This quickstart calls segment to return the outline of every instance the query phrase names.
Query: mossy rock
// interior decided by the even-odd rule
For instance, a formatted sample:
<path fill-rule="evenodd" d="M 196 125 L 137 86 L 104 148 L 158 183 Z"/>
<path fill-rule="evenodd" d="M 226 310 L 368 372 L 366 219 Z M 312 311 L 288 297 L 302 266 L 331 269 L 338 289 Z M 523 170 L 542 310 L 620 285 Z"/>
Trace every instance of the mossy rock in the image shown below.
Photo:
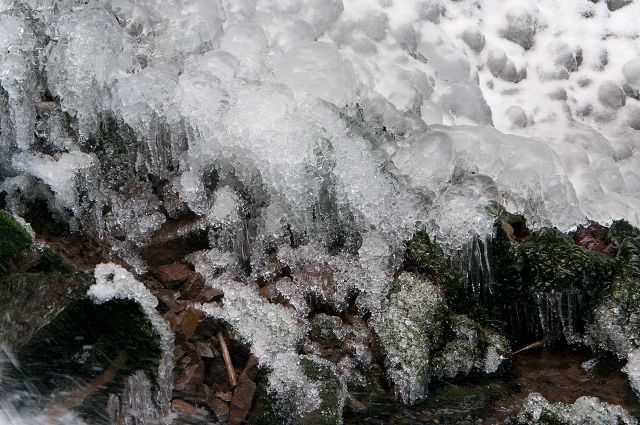
<path fill-rule="evenodd" d="M 336 316 L 332 316 L 322 313 L 317 315 L 312 319 L 309 334 L 309 338 L 326 348 L 340 348 L 343 344 L 343 340 L 345 332 L 343 327 L 341 318 Z"/>
<path fill-rule="evenodd" d="M 596 345 L 624 357 L 631 351 L 640 347 L 640 238 L 627 238 L 620 243 L 616 260 L 616 273 L 611 286 L 611 293 L 595 308 L 593 324 L 589 328 L 590 334 Z"/>
<path fill-rule="evenodd" d="M 347 394 L 347 390 L 340 380 L 332 364 L 314 356 L 301 356 L 301 367 L 307 378 L 318 386 L 319 405 L 316 409 L 301 416 L 296 413 L 298 409 L 297 400 L 293 397 L 288 398 L 284 395 L 277 395 L 268 391 L 268 370 L 261 370 L 258 378 L 256 392 L 252 408 L 246 421 L 250 425 L 338 425 L 343 423 L 342 418 L 343 410 Z"/>
<path fill-rule="evenodd" d="M 438 350 L 444 344 L 444 323 L 448 310 L 442 290 L 428 280 L 424 280 L 413 274 L 404 272 L 394 282 L 390 293 L 388 306 L 375 321 L 374 328 L 384 350 L 387 373 L 395 388 L 395 392 L 404 403 L 412 404 L 426 397 L 431 371 L 431 357 L 433 352 Z"/>
<path fill-rule="evenodd" d="M 640 230 L 631 225 L 628 221 L 624 220 L 614 220 L 607 232 L 606 239 L 607 243 L 612 243 L 615 247 L 619 247 L 626 238 L 636 238 L 640 236 Z"/>
<path fill-rule="evenodd" d="M 471 376 L 488 376 L 501 373 L 506 369 L 510 355 L 510 350 L 506 338 L 494 331 L 481 325 L 464 315 L 453 315 L 450 320 L 451 334 L 447 337 L 448 341 L 442 350 L 437 353 L 432 360 L 433 366 L 433 375 L 436 380 L 448 382 L 453 379 Z"/>
<path fill-rule="evenodd" d="M 404 269 L 415 272 L 426 277 L 432 282 L 443 288 L 449 305 L 452 310 L 465 313 L 477 317 L 482 315 L 477 299 L 470 292 L 468 282 L 454 266 L 438 244 L 432 241 L 427 233 L 419 230 L 407 244 Z"/>
<path fill-rule="evenodd" d="M 519 254 L 524 258 L 522 271 L 523 283 L 528 289 L 538 293 L 550 293 L 573 289 L 578 289 L 593 297 L 606 288 L 613 275 L 615 265 L 613 261 L 595 252 L 576 245 L 573 239 L 555 229 L 543 229 L 534 235 L 532 241 L 522 244 L 518 249 Z"/>
<path fill-rule="evenodd" d="M 0 276 L 3 272 L 20 254 L 25 252 L 31 245 L 32 239 L 28 232 L 6 211 L 0 210 Z"/>
<path fill-rule="evenodd" d="M 306 376 L 318 385 L 319 389 L 320 404 L 318 408 L 294 420 L 292 424 L 307 425 L 339 425 L 343 423 L 342 418 L 343 410 L 347 393 L 345 388 L 337 374 L 332 364 L 327 361 L 311 356 L 304 356 L 301 360 L 301 365 Z"/>

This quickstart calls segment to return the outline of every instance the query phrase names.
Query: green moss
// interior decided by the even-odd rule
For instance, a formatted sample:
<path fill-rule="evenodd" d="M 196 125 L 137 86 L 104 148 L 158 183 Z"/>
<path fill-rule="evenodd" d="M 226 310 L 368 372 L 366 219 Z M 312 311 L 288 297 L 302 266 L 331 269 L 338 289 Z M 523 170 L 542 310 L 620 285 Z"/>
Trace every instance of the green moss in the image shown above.
<path fill-rule="evenodd" d="M 418 231 L 408 243 L 405 261 L 405 269 L 414 271 L 427 277 L 431 281 L 443 288 L 450 307 L 457 312 L 463 312 L 476 318 L 482 315 L 478 302 L 470 291 L 466 280 L 454 267 L 451 262 L 445 255 L 441 247 L 436 243 L 431 241 L 428 234 L 423 231 Z"/>
<path fill-rule="evenodd" d="M 614 262 L 607 258 L 593 251 L 588 250 L 575 244 L 571 238 L 555 229 L 543 229 L 536 233 L 531 241 L 523 244 L 517 249 L 523 260 L 523 269 L 521 274 L 526 287 L 538 293 L 551 293 L 574 289 L 578 289 L 593 297 L 605 288 L 612 278 L 614 270 Z"/>
<path fill-rule="evenodd" d="M 341 337 L 342 331 L 342 321 L 339 317 L 326 315 L 327 314 L 318 314 L 312 319 L 309 334 L 310 340 L 317 342 L 326 348 L 338 348 L 342 346 L 343 342 Z"/>
<path fill-rule="evenodd" d="M 32 238 L 22 226 L 6 211 L 0 210 L 0 273 L 19 255 L 28 249 L 32 242 Z"/>
<path fill-rule="evenodd" d="M 628 221 L 624 220 L 614 220 L 607 232 L 606 241 L 612 244 L 617 247 L 627 238 L 635 238 L 640 236 L 640 230 L 632 226 Z"/>
<path fill-rule="evenodd" d="M 466 412 L 470 412 L 482 409 L 491 402 L 498 399 L 502 396 L 502 390 L 498 386 L 493 384 L 484 386 L 470 387 L 465 387 L 451 384 L 438 389 L 427 401 L 427 407 L 436 410 L 452 410 Z"/>
<path fill-rule="evenodd" d="M 63 257 L 48 247 L 44 247 L 41 254 L 37 265 L 31 269 L 31 271 L 38 272 L 44 272 L 49 273 L 54 272 L 67 273 L 71 273 L 75 271 L 75 267 L 65 261 Z"/>
<path fill-rule="evenodd" d="M 339 378 L 336 374 L 332 367 L 327 364 L 308 356 L 301 359 L 301 365 L 306 376 L 319 385 L 320 406 L 315 410 L 307 414 L 299 421 L 293 421 L 301 424 L 310 425 L 337 425 L 342 424 L 342 414 L 346 392 Z"/>

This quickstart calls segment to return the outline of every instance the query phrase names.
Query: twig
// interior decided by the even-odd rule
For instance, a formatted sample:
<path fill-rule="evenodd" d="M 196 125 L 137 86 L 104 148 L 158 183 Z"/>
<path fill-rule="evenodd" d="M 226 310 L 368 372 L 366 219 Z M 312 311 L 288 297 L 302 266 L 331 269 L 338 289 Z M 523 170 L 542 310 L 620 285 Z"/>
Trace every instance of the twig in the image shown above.
<path fill-rule="evenodd" d="M 123 351 L 119 353 L 110 366 L 104 373 L 97 377 L 92 381 L 77 390 L 64 400 L 51 408 L 48 417 L 54 420 L 52 423 L 58 423 L 63 414 L 77 406 L 99 389 L 113 380 L 117 374 L 119 370 L 123 367 L 126 362 L 127 358 L 126 352 Z"/>
<path fill-rule="evenodd" d="M 530 344 L 514 352 L 513 355 L 515 355 L 521 352 L 525 351 L 538 347 L 543 346 L 546 342 L 547 341 L 543 339 L 543 340 L 538 341 Z"/>
<path fill-rule="evenodd" d="M 226 343 L 222 332 L 219 332 L 217 336 L 221 349 L 225 365 L 227 370 L 229 381 L 232 387 L 236 387 L 237 383 L 236 375 Z"/>

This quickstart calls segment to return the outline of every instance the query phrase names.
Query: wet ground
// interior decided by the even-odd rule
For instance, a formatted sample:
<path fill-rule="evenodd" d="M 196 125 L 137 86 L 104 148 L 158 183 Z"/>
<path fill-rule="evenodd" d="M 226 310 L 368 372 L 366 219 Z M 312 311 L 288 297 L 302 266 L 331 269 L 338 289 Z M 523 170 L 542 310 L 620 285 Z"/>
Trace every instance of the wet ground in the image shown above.
<path fill-rule="evenodd" d="M 635 414 L 640 413 L 640 405 L 629 385 L 625 375 L 619 370 L 625 365 L 614 358 L 601 359 L 586 371 L 583 364 L 593 359 L 591 352 L 570 350 L 566 348 L 546 349 L 539 348 L 520 353 L 515 356 L 511 373 L 499 379 L 457 383 L 438 388 L 434 388 L 427 403 L 410 408 L 404 407 L 386 397 L 379 397 L 367 405 L 367 413 L 345 415 L 345 424 L 398 425 L 435 424 L 503 424 L 516 417 L 525 398 L 532 392 L 539 392 L 550 401 L 572 403 L 581 396 L 595 396 L 608 403 L 620 405 Z"/>

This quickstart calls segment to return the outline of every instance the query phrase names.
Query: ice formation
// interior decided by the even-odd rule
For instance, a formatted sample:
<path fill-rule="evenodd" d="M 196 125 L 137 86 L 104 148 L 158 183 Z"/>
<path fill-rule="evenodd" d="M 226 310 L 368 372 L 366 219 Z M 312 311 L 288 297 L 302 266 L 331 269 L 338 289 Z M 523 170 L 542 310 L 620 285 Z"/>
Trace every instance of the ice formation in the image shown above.
<path fill-rule="evenodd" d="M 485 211 L 492 202 L 524 214 L 534 226 L 549 225 L 566 230 L 588 219 L 605 223 L 620 217 L 640 225 L 640 56 L 638 37 L 639 2 L 570 0 L 528 2 L 507 0 L 0 0 L 0 186 L 12 211 L 38 195 L 73 228 L 110 242 L 113 257 L 126 260 L 137 273 L 147 268 L 139 252 L 168 219 L 185 210 L 200 216 L 214 248 L 197 262 L 208 283 L 225 289 L 225 307 L 201 306 L 207 314 L 227 321 L 273 371 L 271 384 L 281 392 L 302 390 L 303 406 L 314 407 L 314 383 L 306 384 L 295 348 L 306 326 L 302 300 L 313 288 L 279 286 L 294 307 L 293 312 L 265 302 L 250 283 L 271 277 L 267 253 L 273 248 L 310 287 L 328 276 L 335 286 L 320 298 L 339 312 L 349 295 L 358 293 L 357 306 L 375 316 L 388 308 L 385 304 L 404 244 L 417 228 L 425 228 L 451 249 L 492 231 L 493 218 Z M 152 300 L 130 273 L 112 265 L 98 267 L 92 294 L 98 298 L 131 297 L 152 311 Z M 410 401 L 425 396 L 409 379 L 398 378 Z M 239 285 L 231 277 L 251 268 L 247 281 Z M 495 367 L 495 353 L 487 357 L 487 370 Z M 280 346 L 263 337 L 277 333 Z"/>
<path fill-rule="evenodd" d="M 123 397 L 120 421 L 142 421 L 149 424 L 164 423 L 169 414 L 169 405 L 171 398 L 171 388 L 173 364 L 173 351 L 174 335 L 168 324 L 155 310 L 158 301 L 144 285 L 136 279 L 130 272 L 115 264 L 110 263 L 97 265 L 94 272 L 96 283 L 89 288 L 87 294 L 98 304 L 114 299 L 128 299 L 137 302 L 143 310 L 160 337 L 160 341 L 163 354 L 158 369 L 158 388 L 157 393 L 152 399 L 149 393 L 149 380 L 142 371 L 137 372 L 135 376 L 130 376 L 127 380 Z M 159 410 L 155 411 L 153 406 L 158 406 Z M 147 403 L 153 400 L 157 404 Z"/>

